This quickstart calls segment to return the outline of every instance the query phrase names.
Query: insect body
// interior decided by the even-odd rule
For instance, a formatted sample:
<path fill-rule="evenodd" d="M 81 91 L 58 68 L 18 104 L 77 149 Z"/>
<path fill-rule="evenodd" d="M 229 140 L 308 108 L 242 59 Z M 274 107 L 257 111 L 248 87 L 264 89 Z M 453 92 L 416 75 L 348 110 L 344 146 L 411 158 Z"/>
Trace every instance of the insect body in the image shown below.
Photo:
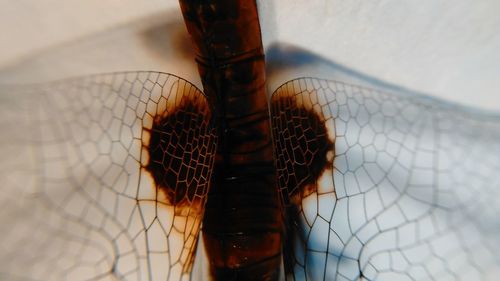
<path fill-rule="evenodd" d="M 195 46 L 200 74 L 209 103 L 214 110 L 214 118 L 218 133 L 218 146 L 211 189 L 208 196 L 204 219 L 203 235 L 211 265 L 211 270 L 216 280 L 278 280 L 282 259 L 281 253 L 284 229 L 282 199 L 289 200 L 288 196 L 279 197 L 276 182 L 275 162 L 273 155 L 268 103 L 265 91 L 265 63 L 256 4 L 254 1 L 180 1 L 186 23 Z M 300 190 L 310 188 L 309 194 L 317 191 L 304 183 L 314 184 L 325 167 L 331 166 L 332 158 L 326 159 L 327 153 L 333 146 L 319 117 L 308 105 L 296 106 L 294 96 L 285 97 L 275 103 L 292 103 L 286 115 L 279 119 L 283 122 L 292 122 L 293 127 L 286 140 L 282 137 L 275 139 L 278 147 L 274 154 L 280 155 L 281 173 L 297 177 L 300 182 L 287 181 L 283 184 L 297 189 L 294 195 L 297 205 L 304 196 Z M 296 134 L 295 129 L 302 129 L 299 143 L 288 139 Z M 294 154 L 301 155 L 302 161 L 290 157 Z M 299 163 L 300 168 L 289 168 Z"/>
<path fill-rule="evenodd" d="M 277 190 L 275 186 L 275 175 L 265 79 L 265 62 L 255 1 L 180 1 L 186 24 L 196 50 L 196 59 L 206 95 L 214 114 L 213 120 L 218 133 L 218 140 L 214 171 L 203 223 L 203 237 L 209 257 L 211 270 L 215 280 L 276 280 L 280 274 L 281 254 L 281 233 L 282 229 L 280 207 Z"/>
<path fill-rule="evenodd" d="M 286 82 L 274 92 L 269 105 L 265 93 L 264 60 L 255 3 L 251 1 L 182 1 L 181 7 L 194 44 L 205 93 L 175 75 L 155 72 L 128 72 L 96 75 L 33 86 L 26 89 L 2 88 L 0 103 L 0 179 L 1 183 L 0 280 L 275 280 L 282 277 L 287 280 L 496 280 L 500 266 L 498 232 L 500 129 L 498 117 L 402 91 L 386 92 L 319 78 L 299 78 Z"/>

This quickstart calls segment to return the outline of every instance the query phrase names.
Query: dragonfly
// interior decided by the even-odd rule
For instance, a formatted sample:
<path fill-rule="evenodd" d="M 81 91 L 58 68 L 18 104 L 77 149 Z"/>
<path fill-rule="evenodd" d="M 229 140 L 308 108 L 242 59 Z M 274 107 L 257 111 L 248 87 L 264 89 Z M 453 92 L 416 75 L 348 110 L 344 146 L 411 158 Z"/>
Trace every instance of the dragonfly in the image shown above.
<path fill-rule="evenodd" d="M 298 78 L 284 83 L 273 92 L 267 111 L 265 94 L 260 86 L 250 92 L 261 91 L 256 99 L 223 109 L 217 94 L 229 84 L 204 83 L 204 93 L 189 82 L 173 74 L 146 71 L 93 75 L 18 89 L 2 88 L 5 93 L 15 91 L 16 95 L 2 95 L 2 170 L 3 194 L 0 198 L 5 209 L 0 216 L 3 226 L 0 277 L 10 280 L 208 280 L 263 280 L 267 279 L 312 280 L 492 280 L 497 276 L 500 262 L 498 257 L 499 169 L 499 118 L 456 105 L 401 91 L 388 92 L 342 82 L 311 77 Z M 183 11 L 193 38 L 201 16 L 213 17 L 218 6 L 184 1 Z M 258 126 L 260 130 L 237 132 L 221 125 L 224 115 L 243 113 L 246 107 L 257 111 L 246 125 Z M 244 160 L 239 155 L 261 151 L 255 165 L 221 166 Z M 262 65 L 260 38 L 245 61 Z M 199 56 L 202 79 L 213 80 L 210 62 Z M 249 183 L 264 182 L 258 195 L 246 191 Z M 246 82 L 247 77 L 239 71 L 229 71 L 232 79 Z M 235 152 L 230 148 L 246 141 L 253 143 Z M 239 192 L 220 191 L 224 184 Z M 263 100 L 265 106 L 251 106 Z M 270 155 L 272 163 L 263 160 Z"/>

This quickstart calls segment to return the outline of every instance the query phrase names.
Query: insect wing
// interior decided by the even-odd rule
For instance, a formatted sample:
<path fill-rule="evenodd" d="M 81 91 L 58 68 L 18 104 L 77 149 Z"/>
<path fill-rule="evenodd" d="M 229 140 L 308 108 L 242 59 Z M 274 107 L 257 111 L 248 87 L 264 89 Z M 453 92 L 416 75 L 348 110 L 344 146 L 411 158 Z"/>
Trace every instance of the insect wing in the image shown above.
<path fill-rule="evenodd" d="M 495 280 L 500 269 L 500 260 L 497 254 L 500 247 L 498 215 L 500 211 L 500 118 L 430 98 L 402 93 L 388 93 L 338 82 L 311 78 L 300 78 L 286 83 L 274 92 L 271 102 L 271 111 L 279 189 L 285 210 L 286 230 L 284 252 L 284 260 L 287 280 Z"/>
<path fill-rule="evenodd" d="M 216 139 L 210 120 L 211 114 L 204 95 L 193 85 L 173 75 L 151 72 L 133 72 L 102 75 L 66 80 L 48 85 L 33 86 L 11 99 L 9 93 L 22 92 L 16 88 L 2 96 L 2 157 L 1 165 L 2 195 L 0 199 L 5 210 L 0 215 L 2 226 L 0 237 L 0 276 L 6 279 L 77 280 L 188 280 L 191 271 L 214 158 Z"/>

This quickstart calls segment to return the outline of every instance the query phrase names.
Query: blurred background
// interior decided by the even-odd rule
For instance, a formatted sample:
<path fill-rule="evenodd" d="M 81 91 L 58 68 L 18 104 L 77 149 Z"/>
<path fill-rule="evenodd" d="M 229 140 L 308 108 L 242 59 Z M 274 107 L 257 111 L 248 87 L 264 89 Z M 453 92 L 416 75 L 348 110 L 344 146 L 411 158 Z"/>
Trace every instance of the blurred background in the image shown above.
<path fill-rule="evenodd" d="M 414 1 L 379 0 L 374 1 L 275 0 L 258 2 L 265 46 L 269 48 L 279 43 L 297 47 L 346 68 L 401 87 L 488 110 L 500 110 L 500 102 L 500 19 L 497 13 L 500 8 L 500 2 L 494 0 L 474 1 L 461 0 L 457 1 L 434 0 Z M 200 85 L 177 0 L 134 1 L 130 0 L 87 1 L 65 0 L 0 0 L 0 83 L 18 83 L 58 79 L 63 77 L 113 71 L 136 70 L 151 70 L 172 72 Z"/>
<path fill-rule="evenodd" d="M 124 253 L 112 248 L 108 238 L 100 235 L 116 227 L 98 225 L 91 240 L 87 232 L 81 230 L 76 236 L 85 238 L 86 255 L 82 255 L 79 247 L 58 247 L 72 239 L 65 237 L 65 231 L 79 230 L 79 225 L 67 228 L 65 213 L 51 205 L 33 204 L 46 193 L 48 198 L 61 198 L 62 190 L 81 189 L 80 185 L 71 184 L 45 191 L 38 186 L 38 165 L 50 166 L 31 155 L 39 148 L 54 153 L 54 159 L 71 158 L 72 154 L 59 156 L 61 143 L 82 151 L 87 149 L 84 145 L 72 143 L 72 132 L 100 136 L 90 129 L 101 121 L 98 112 L 107 110 L 97 98 L 88 111 L 85 103 L 69 95 L 85 90 L 80 98 L 96 97 L 100 88 L 83 85 L 62 87 L 54 101 L 65 100 L 77 110 L 64 111 L 50 103 L 41 104 L 31 99 L 17 109 L 17 91 L 4 91 L 3 85 L 45 82 L 70 77 L 101 73 L 128 71 L 158 71 L 172 73 L 186 79 L 201 88 L 190 41 L 176 0 L 135 1 L 131 0 L 0 0 L 0 89 L 1 137 L 0 186 L 4 187 L 0 201 L 5 211 L 0 214 L 2 240 L 0 244 L 0 279 L 14 280 L 11 275 L 2 278 L 3 269 L 13 265 L 16 272 L 29 275 L 37 270 L 49 274 L 46 264 L 53 260 L 42 258 L 35 269 L 26 269 L 25 264 L 32 265 L 32 256 L 54 256 L 66 266 L 64 254 L 71 254 L 78 266 L 86 257 L 103 257 L 98 272 L 107 272 L 110 281 L 116 276 L 109 269 L 117 261 L 133 264 L 140 259 L 128 258 L 128 244 L 139 243 L 142 237 L 114 243 Z M 419 93 L 487 112 L 500 113 L 500 28 L 500 1 L 433 0 L 413 1 L 379 0 L 371 1 L 349 0 L 258 0 L 263 39 L 268 63 L 268 87 L 271 92 L 285 82 L 296 77 L 309 76 L 366 85 L 400 93 Z M 418 168 L 445 174 L 437 186 L 433 182 L 423 185 L 425 192 L 447 189 L 460 200 L 448 200 L 457 204 L 446 218 L 430 196 L 423 207 L 401 203 L 415 214 L 425 213 L 421 230 L 446 240 L 435 240 L 439 247 L 445 248 L 452 242 L 462 255 L 452 252 L 440 261 L 429 259 L 419 251 L 416 255 L 432 265 L 437 262 L 459 259 L 450 263 L 463 280 L 478 280 L 460 271 L 472 274 L 479 272 L 494 279 L 498 276 L 498 203 L 499 131 L 498 119 L 469 114 L 459 108 L 413 96 L 395 105 L 388 102 L 385 107 L 404 114 L 386 117 L 407 129 L 414 125 L 418 129 L 396 145 L 421 145 L 409 154 L 396 153 L 396 157 L 380 157 L 376 167 L 366 162 L 367 171 L 405 179 L 406 174 L 393 171 L 393 160 L 407 160 L 414 156 L 424 162 L 423 168 L 411 166 L 417 182 L 433 176 L 418 174 Z M 348 160 L 360 166 L 364 155 L 357 142 L 375 142 L 359 137 L 371 127 L 360 128 L 356 123 L 358 116 L 345 108 L 339 113 L 349 117 L 352 127 L 346 135 L 339 134 L 335 149 L 344 152 L 352 148 L 341 137 L 355 141 Z M 333 228 L 349 237 L 346 205 L 363 211 L 365 200 L 344 203 L 361 194 L 349 193 L 350 181 L 345 180 L 344 196 L 339 180 L 334 188 L 340 194 Z M 107 213 L 106 218 L 122 220 L 123 232 L 145 232 L 145 228 L 138 219 L 132 226 L 128 222 L 135 210 L 124 212 L 115 208 Z M 154 73 L 132 74 L 132 78 L 109 75 L 88 82 L 92 86 L 115 79 L 124 85 L 146 83 L 142 76 L 157 77 Z M 33 143 L 29 133 L 39 127 L 55 135 L 59 129 L 68 134 L 56 143 Z M 450 233 L 460 235 L 455 241 L 432 227 L 441 225 L 428 218 L 455 222 Z M 402 216 L 388 207 L 386 215 L 380 219 L 388 228 Z M 373 254 L 382 246 L 392 248 L 396 238 L 373 242 Z M 85 220 L 79 213 L 77 221 L 88 231 L 96 220 L 85 214 Z M 401 135 L 378 134 L 384 156 L 384 141 L 393 142 Z M 387 100 L 385 94 L 376 91 L 362 94 L 367 99 Z M 135 104 L 134 95 L 125 86 L 120 99 Z M 371 118 L 371 126 L 382 128 L 386 119 Z M 445 169 L 438 170 L 434 158 L 438 154 L 444 161 Z M 106 138 L 85 139 L 90 146 L 103 143 Z M 333 112 L 331 117 L 339 122 L 333 128 L 348 128 Z M 365 209 L 381 206 L 378 201 L 369 199 Z M 436 145 L 434 131 L 437 127 L 444 137 Z M 389 181 L 375 186 L 386 191 L 393 187 Z M 136 206 L 136 198 L 128 195 L 125 205 Z M 84 125 L 83 130 L 78 122 L 68 122 L 59 126 L 51 125 L 78 118 Z M 96 191 L 106 190 L 92 182 L 85 183 Z M 129 128 L 123 115 L 116 126 Z M 325 241 L 325 231 L 310 241 Z M 111 152 L 101 152 L 98 156 L 109 160 Z M 426 234 L 411 230 L 407 238 Z M 121 194 L 101 201 L 106 202 L 125 197 Z M 97 166 L 84 163 L 85 173 Z M 348 87 L 350 97 L 360 91 Z M 494 270 L 481 272 L 485 266 Z M 20 253 L 16 245 L 27 250 Z M 477 264 L 470 262 L 474 257 L 478 260 Z M 97 131 L 103 134 L 114 130 Z M 123 141 L 121 134 L 114 137 Z M 130 151 L 119 151 L 125 156 Z M 405 114 L 413 115 L 408 121 Z M 71 274 L 81 274 L 76 269 Z M 120 162 L 118 168 L 126 168 Z"/>

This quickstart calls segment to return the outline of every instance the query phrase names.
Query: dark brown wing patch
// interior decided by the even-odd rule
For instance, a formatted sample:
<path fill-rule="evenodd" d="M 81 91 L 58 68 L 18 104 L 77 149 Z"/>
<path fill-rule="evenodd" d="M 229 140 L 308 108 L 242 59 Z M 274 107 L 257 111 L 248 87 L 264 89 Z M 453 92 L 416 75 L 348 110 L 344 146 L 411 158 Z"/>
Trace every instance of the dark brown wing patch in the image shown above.
<path fill-rule="evenodd" d="M 188 98 L 183 98 L 180 105 L 175 108 L 173 112 L 160 114 L 154 118 L 152 129 L 145 129 L 150 135 L 150 142 L 146 147 L 149 154 L 149 162 L 145 168 L 152 176 L 158 189 L 166 198 L 167 203 L 177 207 L 178 212 L 182 212 L 182 208 L 200 208 L 208 190 L 208 184 L 215 153 L 215 133 L 209 123 L 211 117 L 207 103 L 202 103 L 197 100 L 192 100 Z"/>
<path fill-rule="evenodd" d="M 325 170 L 331 169 L 333 164 L 333 141 L 329 136 L 325 123 L 325 119 L 320 112 L 315 111 L 309 99 L 309 93 L 298 93 L 293 91 L 293 87 L 285 86 L 277 90 L 273 96 L 271 108 L 276 161 L 279 186 L 286 205 L 292 201 L 296 204 L 300 203 L 300 198 L 306 197 L 317 190 L 316 182 Z"/>

